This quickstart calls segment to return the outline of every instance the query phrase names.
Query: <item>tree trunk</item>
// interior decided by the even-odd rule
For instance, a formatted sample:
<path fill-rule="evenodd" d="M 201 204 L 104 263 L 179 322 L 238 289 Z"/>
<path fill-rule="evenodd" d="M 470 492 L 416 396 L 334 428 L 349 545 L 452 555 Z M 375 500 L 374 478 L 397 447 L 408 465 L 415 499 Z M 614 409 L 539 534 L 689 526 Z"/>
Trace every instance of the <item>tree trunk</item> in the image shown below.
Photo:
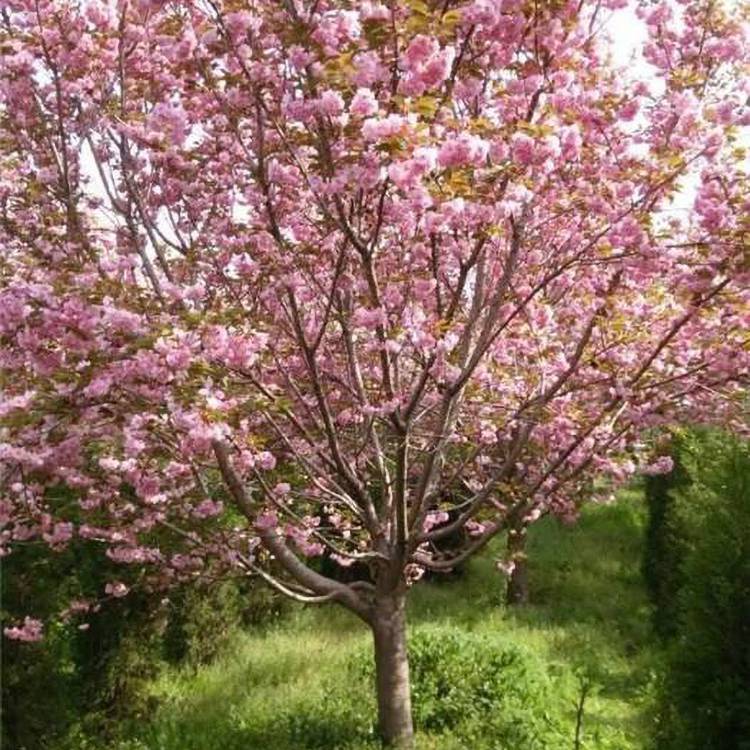
<path fill-rule="evenodd" d="M 509 606 L 528 603 L 529 595 L 528 566 L 526 552 L 526 544 L 527 534 L 525 527 L 509 529 L 507 540 L 507 561 L 513 565 L 507 581 L 506 598 L 506 604 Z"/>
<path fill-rule="evenodd" d="M 374 636 L 374 643 L 379 731 L 386 745 L 399 750 L 412 750 L 414 743 L 411 703 L 409 671 L 406 637 L 405 592 L 399 591 L 385 595 L 379 594 L 376 598 L 372 627 Z"/>

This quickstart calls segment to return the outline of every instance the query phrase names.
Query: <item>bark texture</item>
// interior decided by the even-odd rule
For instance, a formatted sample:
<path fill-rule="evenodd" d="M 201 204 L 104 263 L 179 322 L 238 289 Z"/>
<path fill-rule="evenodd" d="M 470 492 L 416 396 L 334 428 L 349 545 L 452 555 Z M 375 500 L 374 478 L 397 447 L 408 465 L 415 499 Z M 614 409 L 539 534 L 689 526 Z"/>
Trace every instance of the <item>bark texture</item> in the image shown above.
<path fill-rule="evenodd" d="M 387 746 L 401 750 L 411 750 L 414 746 L 414 735 L 412 719 L 409 670 L 406 635 L 405 592 L 401 590 L 391 593 L 377 595 L 374 608 L 372 625 L 374 641 L 379 725 L 380 734 Z"/>
<path fill-rule="evenodd" d="M 528 565 L 526 551 L 527 532 L 525 528 L 511 528 L 508 534 L 507 543 L 507 561 L 514 563 L 508 579 L 506 593 L 506 604 L 510 606 L 529 603 L 529 588 Z"/>

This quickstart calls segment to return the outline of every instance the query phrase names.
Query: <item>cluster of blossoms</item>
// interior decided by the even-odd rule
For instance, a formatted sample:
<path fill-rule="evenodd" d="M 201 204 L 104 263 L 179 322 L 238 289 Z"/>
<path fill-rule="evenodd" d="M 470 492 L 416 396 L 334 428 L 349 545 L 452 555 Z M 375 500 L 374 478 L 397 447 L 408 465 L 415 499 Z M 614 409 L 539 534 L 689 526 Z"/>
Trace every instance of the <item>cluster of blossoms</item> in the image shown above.
<path fill-rule="evenodd" d="M 26 616 L 22 625 L 4 628 L 4 635 L 9 639 L 27 642 L 36 642 L 42 640 L 43 634 L 43 625 L 41 621 Z"/>
<path fill-rule="evenodd" d="M 401 66 L 405 72 L 399 83 L 400 92 L 409 96 L 419 96 L 443 84 L 449 77 L 455 56 L 455 49 L 450 46 L 441 47 L 437 39 L 424 35 L 418 35 L 413 38 L 404 52 L 401 62 Z"/>

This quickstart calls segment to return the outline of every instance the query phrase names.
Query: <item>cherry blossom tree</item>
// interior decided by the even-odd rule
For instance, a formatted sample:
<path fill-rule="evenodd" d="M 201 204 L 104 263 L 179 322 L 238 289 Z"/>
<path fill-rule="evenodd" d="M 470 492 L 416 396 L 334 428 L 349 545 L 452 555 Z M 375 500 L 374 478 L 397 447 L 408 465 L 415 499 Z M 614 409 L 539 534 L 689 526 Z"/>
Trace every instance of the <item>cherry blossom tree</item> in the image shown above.
<path fill-rule="evenodd" d="M 373 632 L 380 731 L 387 743 L 413 746 L 405 618 L 406 592 L 425 570 L 450 571 L 507 528 L 515 536 L 546 513 L 572 518 L 579 506 L 639 471 L 669 470 L 650 450 L 651 437 L 678 420 L 739 420 L 739 391 L 748 374 L 748 177 L 741 133 L 749 124 L 747 9 L 717 0 L 643 2 L 635 11 L 648 33 L 641 55 L 651 71 L 647 82 L 614 65 L 605 24 L 628 0 L 185 0 L 6 0 L 0 4 L 0 365 L 2 369 L 0 543 L 6 555 L 18 544 L 41 542 L 56 550 L 75 536 L 100 540 L 113 560 L 142 568 L 144 585 L 162 586 L 211 574 L 247 572 L 302 602 L 336 601 L 364 621 Z M 323 554 L 337 566 L 365 565 L 368 579 L 347 582 L 320 573 Z M 5 629 L 9 638 L 37 640 L 42 624 L 30 617 Z M 76 494 L 77 510 L 66 513 L 54 502 L 60 485 Z M 102 596 L 127 596 L 125 583 L 112 581 Z"/>

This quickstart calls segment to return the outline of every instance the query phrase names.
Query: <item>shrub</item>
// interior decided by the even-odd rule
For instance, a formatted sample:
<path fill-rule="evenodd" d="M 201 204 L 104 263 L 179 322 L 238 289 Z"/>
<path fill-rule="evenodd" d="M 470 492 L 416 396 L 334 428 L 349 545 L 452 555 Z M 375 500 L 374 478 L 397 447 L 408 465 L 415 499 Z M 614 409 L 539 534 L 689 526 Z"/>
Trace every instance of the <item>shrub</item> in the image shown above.
<path fill-rule="evenodd" d="M 667 667 L 662 684 L 659 728 L 655 744 L 664 750 L 748 750 L 750 746 L 750 444 L 715 433 L 696 433 L 680 442 L 680 458 L 690 481 L 674 491 L 667 523 L 671 534 L 677 541 L 675 554 L 678 585 L 672 604 L 674 626 L 667 652 Z"/>
<path fill-rule="evenodd" d="M 55 553 L 36 545 L 20 546 L 3 561 L 1 620 L 12 623 L 27 613 L 49 621 L 43 642 L 31 644 L 5 640 L 2 646 L 2 747 L 32 749 L 64 746 L 82 748 L 87 741 L 111 743 L 125 721 L 142 719 L 155 709 L 147 687 L 161 669 L 165 656 L 171 662 L 195 666 L 210 662 L 227 641 L 232 631 L 242 625 L 266 623 L 280 613 L 279 597 L 248 581 L 227 581 L 203 588 L 186 587 L 172 592 L 173 601 L 166 603 L 162 594 L 139 591 L 136 571 L 108 561 L 100 544 L 76 538 L 65 550 Z M 85 614 L 86 630 L 78 630 L 79 619 L 64 625 L 53 618 L 75 598 L 97 599 L 107 582 L 116 578 L 134 586 L 128 597 L 106 601 L 99 610 Z"/>
<path fill-rule="evenodd" d="M 23 643 L 2 638 L 2 746 L 32 750 L 53 745 L 76 721 L 82 701 L 82 682 L 77 671 L 74 628 L 57 623 L 47 623 L 44 640 L 37 643 Z M 56 553 L 51 553 L 37 545 L 17 546 L 13 554 L 2 560 L 2 625 L 17 621 L 27 614 L 45 620 L 66 606 L 71 597 L 80 595 L 82 590 L 76 566 L 80 552 L 78 544 Z"/>
<path fill-rule="evenodd" d="M 424 732 L 454 737 L 472 748 L 498 750 L 545 750 L 565 743 L 559 718 L 549 710 L 553 700 L 552 683 L 541 662 L 525 649 L 469 632 L 447 632 L 443 630 L 416 629 L 410 638 L 409 647 L 413 710 L 416 727 Z M 373 679 L 371 659 L 361 654 L 357 660 L 369 680 Z"/>
<path fill-rule="evenodd" d="M 359 701 L 349 692 L 342 692 L 340 686 L 330 685 L 321 704 L 310 704 L 290 710 L 282 719 L 286 735 L 289 740 L 289 747 L 311 750 L 347 750 L 352 747 L 361 750 L 367 747 L 377 748 L 382 745 L 377 740 L 375 727 L 372 721 L 374 708 L 369 700 Z"/>
<path fill-rule="evenodd" d="M 674 463 L 674 470 L 667 475 L 646 476 L 644 486 L 645 496 L 648 509 L 648 522 L 644 547 L 643 572 L 646 585 L 653 605 L 653 621 L 656 632 L 664 638 L 674 634 L 677 595 L 680 585 L 681 538 L 674 524 L 674 497 L 678 489 L 689 483 L 689 477 L 682 461 L 682 455 L 690 441 L 684 436 L 675 435 L 671 447 L 671 452 Z"/>
<path fill-rule="evenodd" d="M 87 616 L 88 630 L 72 632 L 73 669 L 78 686 L 78 709 L 84 731 L 106 738 L 116 736 L 120 722 L 130 719 L 140 720 L 150 714 L 155 706 L 146 689 L 149 682 L 158 675 L 160 665 L 161 639 L 166 622 L 166 609 L 160 602 L 161 597 L 132 591 L 126 598 L 107 602 L 98 612 Z"/>
<path fill-rule="evenodd" d="M 245 596 L 239 585 L 232 581 L 224 581 L 209 587 L 186 587 L 176 592 L 170 597 L 169 616 L 163 642 L 165 658 L 172 663 L 181 663 L 193 667 L 210 663 L 227 643 L 231 634 L 241 625 Z"/>
<path fill-rule="evenodd" d="M 75 703 L 71 694 L 76 684 L 61 666 L 65 651 L 65 644 L 56 638 L 42 643 L 27 644 L 7 641 L 2 644 L 2 733 L 0 747 L 21 750 L 40 750 L 45 747 L 52 747 L 55 740 L 64 735 L 76 718 Z"/>

